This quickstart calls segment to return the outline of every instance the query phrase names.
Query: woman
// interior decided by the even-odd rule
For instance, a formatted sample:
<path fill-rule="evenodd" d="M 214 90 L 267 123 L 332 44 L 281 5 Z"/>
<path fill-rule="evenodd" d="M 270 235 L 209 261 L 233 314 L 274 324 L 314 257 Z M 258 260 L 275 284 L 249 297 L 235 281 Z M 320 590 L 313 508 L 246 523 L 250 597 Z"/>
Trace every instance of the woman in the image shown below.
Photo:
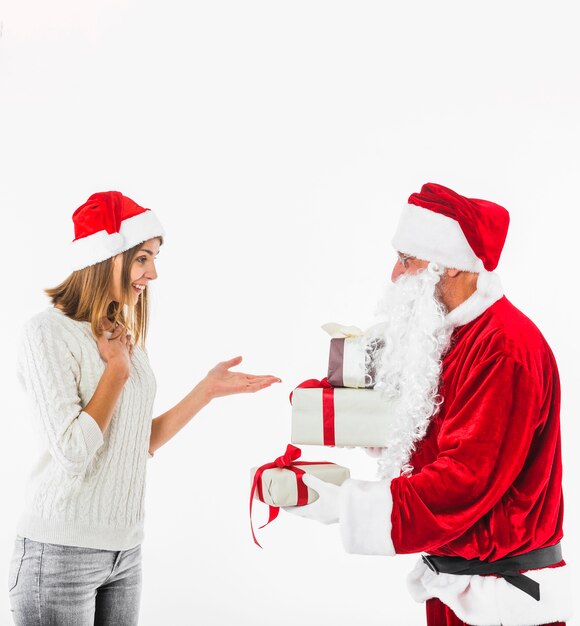
<path fill-rule="evenodd" d="M 145 349 L 148 305 L 148 282 L 156 279 L 155 258 L 163 241 L 164 231 L 153 212 L 143 208 L 118 192 L 96 193 L 72 215 L 76 233 L 71 250 L 74 271 L 62 284 L 46 291 L 53 304 L 29 320 L 23 329 L 19 359 L 19 377 L 31 402 L 44 445 L 28 481 L 25 509 L 17 525 L 17 536 L 9 574 L 9 594 L 16 625 L 137 625 L 141 582 L 140 544 L 143 537 L 143 506 L 146 460 L 187 424 L 195 414 L 216 397 L 259 390 L 281 381 L 273 376 L 254 376 L 229 371 L 241 362 L 241 356 L 219 364 L 174 407 L 152 420 L 151 415 L 156 386 Z"/>

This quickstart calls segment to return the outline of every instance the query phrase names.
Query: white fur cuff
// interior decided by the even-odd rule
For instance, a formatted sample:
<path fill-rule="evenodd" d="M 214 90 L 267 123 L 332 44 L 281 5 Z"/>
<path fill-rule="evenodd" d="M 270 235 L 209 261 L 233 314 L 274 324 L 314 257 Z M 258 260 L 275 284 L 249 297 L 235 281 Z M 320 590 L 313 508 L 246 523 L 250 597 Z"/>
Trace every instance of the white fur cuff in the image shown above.
<path fill-rule="evenodd" d="M 384 555 L 393 556 L 395 552 L 391 537 L 391 522 L 392 500 L 389 481 L 363 481 L 350 479 L 343 483 L 340 490 L 340 527 L 342 540 L 345 550 L 350 553 L 374 555 Z"/>

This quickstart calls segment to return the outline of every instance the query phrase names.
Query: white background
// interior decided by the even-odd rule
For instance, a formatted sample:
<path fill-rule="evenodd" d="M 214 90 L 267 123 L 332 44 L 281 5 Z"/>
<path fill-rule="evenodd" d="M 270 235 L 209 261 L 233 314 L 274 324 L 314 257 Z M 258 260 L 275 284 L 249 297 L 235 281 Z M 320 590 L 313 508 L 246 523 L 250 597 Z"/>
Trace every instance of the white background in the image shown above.
<path fill-rule="evenodd" d="M 260 534 L 264 550 L 253 545 L 248 524 L 249 468 L 282 454 L 289 437 L 289 390 L 303 379 L 325 375 L 328 340 L 318 326 L 330 320 L 367 326 L 395 259 L 389 242 L 402 205 L 426 181 L 443 183 L 466 195 L 494 200 L 509 209 L 513 222 L 499 270 L 508 297 L 537 323 L 552 347 L 560 366 L 563 391 L 562 420 L 566 507 L 564 551 L 569 563 L 579 564 L 578 429 L 577 192 L 580 157 L 579 40 L 572 2 L 501 1 L 473 2 L 262 1 L 10 0 L 0 5 L 0 175 L 2 299 L 2 419 L 0 561 L 7 566 L 31 455 L 27 417 L 14 372 L 17 333 L 23 321 L 49 304 L 41 290 L 64 279 L 72 211 L 96 190 L 118 189 L 158 214 L 168 233 L 158 261 L 159 280 L 152 287 L 153 309 L 148 350 L 158 379 L 156 415 L 173 405 L 218 361 L 242 353 L 246 371 L 279 375 L 284 383 L 255 396 L 218 399 L 149 461 L 142 625 L 350 625 L 421 624 L 424 610 L 407 595 L 404 578 L 417 557 L 356 557 L 343 553 L 337 530 L 284 515 Z M 374 464 L 362 452 L 310 448 L 305 458 L 343 461 L 357 478 L 374 478 Z M 10 624 L 6 592 L 0 594 L 0 624 Z M 256 505 L 256 522 L 264 520 L 267 508 Z"/>

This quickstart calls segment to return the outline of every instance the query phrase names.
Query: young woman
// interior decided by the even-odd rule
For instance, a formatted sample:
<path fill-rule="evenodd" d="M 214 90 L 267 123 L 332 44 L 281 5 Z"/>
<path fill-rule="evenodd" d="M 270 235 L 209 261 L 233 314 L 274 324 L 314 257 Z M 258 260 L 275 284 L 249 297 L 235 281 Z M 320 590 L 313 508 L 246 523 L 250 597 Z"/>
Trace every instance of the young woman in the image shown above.
<path fill-rule="evenodd" d="M 23 329 L 19 357 L 19 378 L 29 398 L 43 446 L 29 479 L 24 512 L 18 521 L 16 541 L 9 572 L 9 597 L 16 626 L 50 626 L 137 625 L 141 582 L 140 546 L 143 536 L 143 501 L 147 459 L 186 425 L 212 399 L 230 394 L 254 392 L 281 381 L 273 376 L 256 376 L 229 371 L 241 362 L 241 356 L 218 364 L 174 407 L 151 420 L 156 386 L 145 349 L 148 314 L 148 282 L 156 279 L 155 258 L 163 241 L 164 231 L 153 212 L 143 208 L 118 192 L 96 193 L 72 215 L 76 234 L 70 251 L 74 271 L 58 287 L 45 290 L 53 304 L 27 321 Z"/>

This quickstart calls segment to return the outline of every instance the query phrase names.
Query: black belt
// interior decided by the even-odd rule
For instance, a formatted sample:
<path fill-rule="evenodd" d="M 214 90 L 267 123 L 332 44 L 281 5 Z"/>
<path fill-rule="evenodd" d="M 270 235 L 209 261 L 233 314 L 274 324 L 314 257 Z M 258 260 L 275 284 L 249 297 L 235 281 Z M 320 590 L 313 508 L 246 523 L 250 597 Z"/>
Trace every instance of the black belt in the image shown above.
<path fill-rule="evenodd" d="M 428 567 L 437 574 L 444 573 L 458 575 L 478 575 L 493 574 L 505 579 L 510 584 L 520 589 L 538 601 L 540 600 L 540 584 L 518 571 L 524 570 L 537 569 L 557 564 L 562 560 L 562 553 L 560 543 L 553 546 L 535 550 L 528 553 L 491 562 L 480 561 L 479 559 L 465 559 L 461 557 L 441 557 L 423 554 L 422 558 Z"/>

